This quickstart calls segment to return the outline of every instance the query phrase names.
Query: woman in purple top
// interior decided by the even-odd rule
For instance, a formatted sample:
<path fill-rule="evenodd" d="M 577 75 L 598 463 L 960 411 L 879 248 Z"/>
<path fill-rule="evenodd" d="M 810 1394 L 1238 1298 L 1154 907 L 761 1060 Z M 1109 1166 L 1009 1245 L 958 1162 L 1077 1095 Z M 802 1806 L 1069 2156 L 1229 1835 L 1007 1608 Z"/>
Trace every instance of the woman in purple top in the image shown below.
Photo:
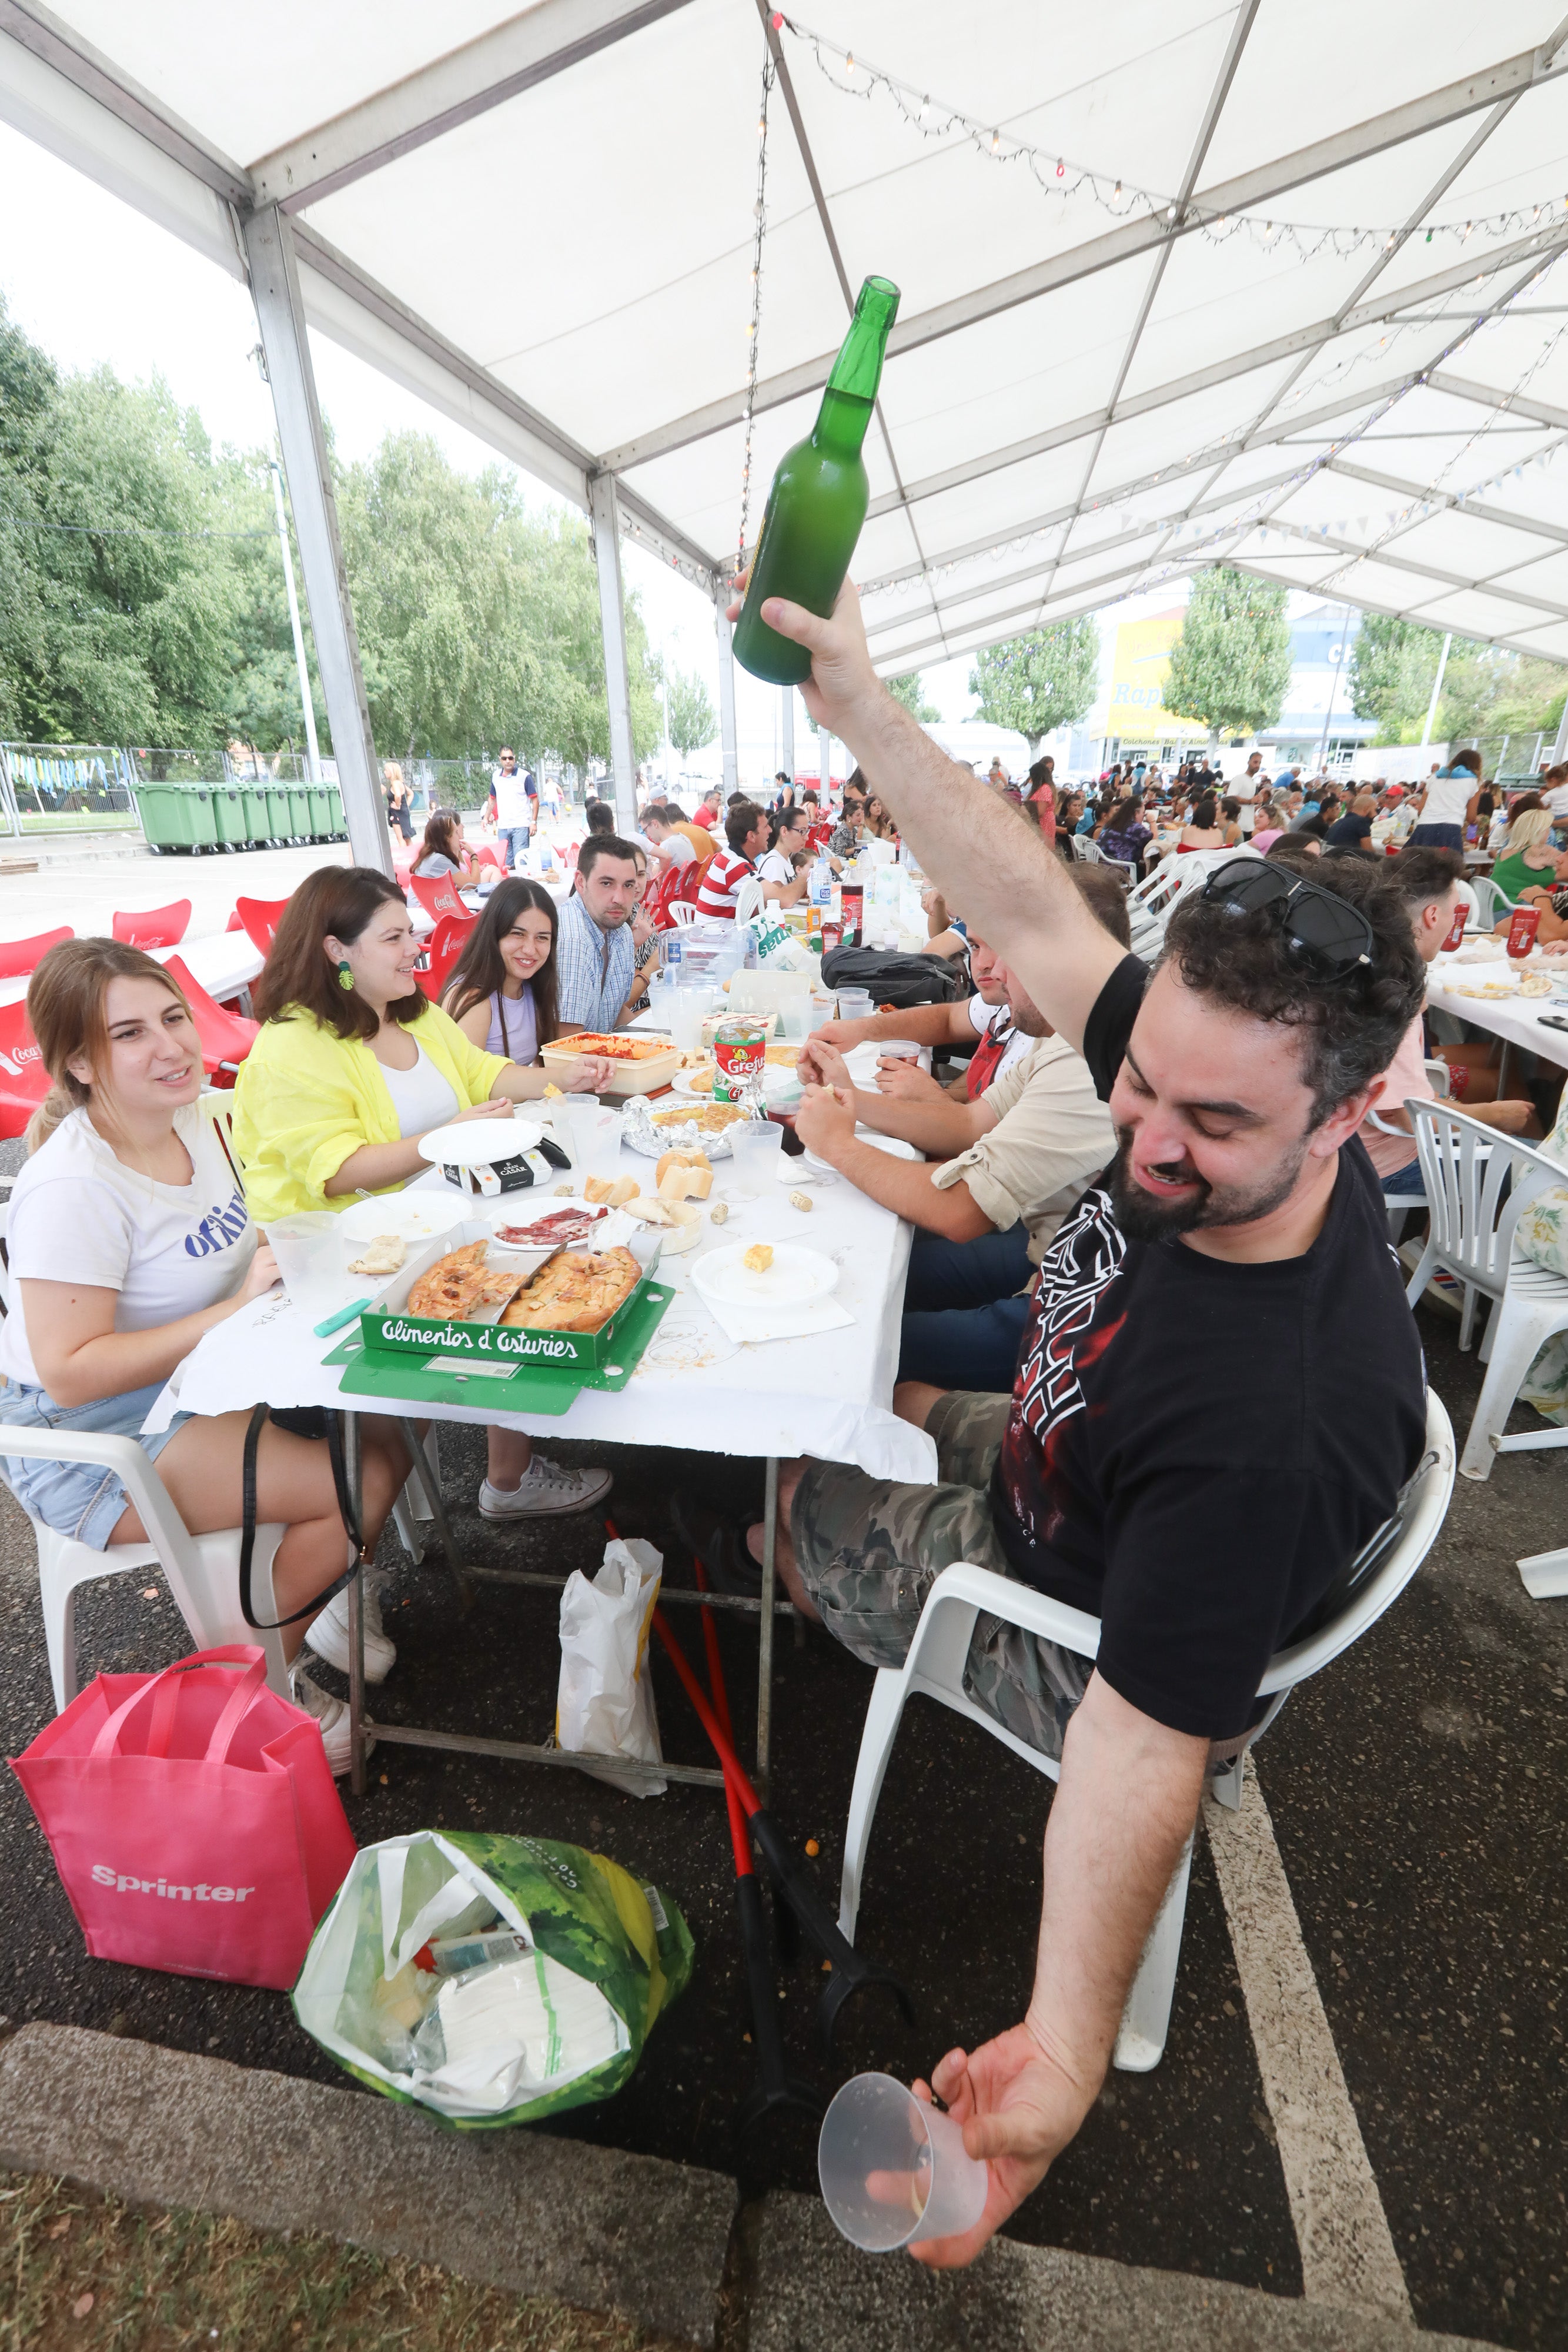
<path fill-rule="evenodd" d="M 1141 796 L 1134 795 L 1121 801 L 1110 813 L 1098 836 L 1098 845 L 1104 856 L 1132 865 L 1135 874 L 1141 875 L 1143 858 L 1152 838 L 1151 829 L 1143 822 L 1143 807 Z"/>
<path fill-rule="evenodd" d="M 557 1029 L 557 909 L 546 888 L 532 880 L 510 877 L 493 890 L 453 972 L 443 999 L 444 1008 L 476 1045 L 525 1066 L 536 1062 L 540 1045 L 553 1039 Z"/>

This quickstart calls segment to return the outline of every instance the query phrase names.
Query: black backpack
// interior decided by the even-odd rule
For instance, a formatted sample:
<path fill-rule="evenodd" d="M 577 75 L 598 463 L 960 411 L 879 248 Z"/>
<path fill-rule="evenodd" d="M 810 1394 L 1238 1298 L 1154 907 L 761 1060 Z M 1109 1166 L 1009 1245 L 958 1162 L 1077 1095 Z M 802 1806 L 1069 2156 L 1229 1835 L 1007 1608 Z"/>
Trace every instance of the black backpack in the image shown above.
<path fill-rule="evenodd" d="M 828 989 L 864 988 L 876 1004 L 902 1008 L 966 1000 L 975 992 L 966 966 L 938 955 L 868 949 L 856 946 L 839 946 L 822 955 L 821 977 Z"/>

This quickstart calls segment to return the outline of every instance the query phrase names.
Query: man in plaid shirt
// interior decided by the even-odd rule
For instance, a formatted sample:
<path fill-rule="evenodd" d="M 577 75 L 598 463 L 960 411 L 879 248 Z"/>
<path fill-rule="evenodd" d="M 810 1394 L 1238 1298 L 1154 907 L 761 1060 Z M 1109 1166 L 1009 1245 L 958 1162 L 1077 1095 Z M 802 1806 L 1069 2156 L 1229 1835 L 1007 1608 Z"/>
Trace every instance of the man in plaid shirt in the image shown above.
<path fill-rule="evenodd" d="M 558 1034 L 583 1029 L 602 1033 L 624 1024 L 632 1015 L 628 1003 L 635 977 L 635 956 L 631 925 L 640 887 L 634 845 L 612 835 L 593 834 L 581 845 L 572 894 L 561 910 L 558 932 Z"/>

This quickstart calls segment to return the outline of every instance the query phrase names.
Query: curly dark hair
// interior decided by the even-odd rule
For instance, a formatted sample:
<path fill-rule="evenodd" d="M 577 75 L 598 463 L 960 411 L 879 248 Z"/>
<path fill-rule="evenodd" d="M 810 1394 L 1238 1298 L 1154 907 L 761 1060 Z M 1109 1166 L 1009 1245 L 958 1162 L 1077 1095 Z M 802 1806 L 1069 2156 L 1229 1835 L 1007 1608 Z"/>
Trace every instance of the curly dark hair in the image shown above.
<path fill-rule="evenodd" d="M 1184 983 L 1230 1010 L 1303 1033 L 1302 1078 L 1314 1097 L 1313 1129 L 1387 1067 L 1425 999 L 1426 970 L 1415 945 L 1410 918 L 1401 891 L 1369 862 L 1315 860 L 1307 881 L 1357 906 L 1371 926 L 1375 945 L 1371 962 L 1333 979 L 1286 938 L 1277 906 L 1241 913 L 1199 893 L 1177 908 L 1170 920 L 1161 961 L 1173 961 Z"/>

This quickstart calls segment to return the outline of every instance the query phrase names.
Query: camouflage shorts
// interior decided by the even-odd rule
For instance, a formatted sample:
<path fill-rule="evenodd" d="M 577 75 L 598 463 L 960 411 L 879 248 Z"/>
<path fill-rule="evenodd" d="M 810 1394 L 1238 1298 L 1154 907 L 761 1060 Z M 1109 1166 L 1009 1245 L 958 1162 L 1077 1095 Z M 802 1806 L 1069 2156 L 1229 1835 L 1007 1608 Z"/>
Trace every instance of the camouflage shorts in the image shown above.
<path fill-rule="evenodd" d="M 921 1486 L 874 1480 L 850 1465 L 809 1462 L 793 1499 L 790 1531 L 797 1563 L 829 1631 L 863 1662 L 879 1668 L 903 1665 L 929 1590 L 942 1570 L 962 1560 L 1009 1578 L 1014 1573 L 995 1531 L 989 1487 L 1012 1400 L 1005 1394 L 957 1392 L 944 1394 L 925 1424 L 937 1447 L 938 1484 Z M 1009 1731 L 1047 1756 L 1059 1759 L 1068 1722 L 1093 1672 L 1092 1662 L 986 1614 L 977 1616 L 965 1669 L 965 1693 Z"/>

